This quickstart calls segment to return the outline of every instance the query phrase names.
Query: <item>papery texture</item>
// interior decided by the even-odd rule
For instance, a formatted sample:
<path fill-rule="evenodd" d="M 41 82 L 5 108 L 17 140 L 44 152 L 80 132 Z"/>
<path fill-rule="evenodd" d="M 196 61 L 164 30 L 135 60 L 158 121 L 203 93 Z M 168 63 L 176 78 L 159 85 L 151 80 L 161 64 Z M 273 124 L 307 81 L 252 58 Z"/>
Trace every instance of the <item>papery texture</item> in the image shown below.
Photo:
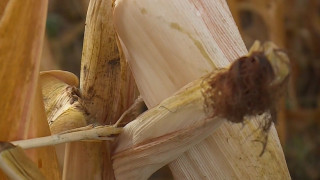
<path fill-rule="evenodd" d="M 171 95 L 185 84 L 219 67 L 224 67 L 237 58 L 247 53 L 245 47 L 225 1 L 198 0 L 186 1 L 136 1 L 118 0 L 116 6 L 114 14 L 116 29 L 122 43 L 126 57 L 131 67 L 140 91 L 148 107 L 153 107 L 165 98 Z M 201 143 L 190 150 L 176 160 L 169 164 L 175 179 L 253 179 L 270 178 L 286 179 L 290 178 L 282 150 L 274 126 L 270 131 L 267 151 L 263 156 L 259 157 L 262 147 L 259 143 L 253 142 L 255 138 L 252 134 L 259 125 L 257 120 L 253 120 L 244 127 L 237 124 L 225 123 L 213 134 Z"/>
<path fill-rule="evenodd" d="M 80 85 L 81 98 L 80 102 L 86 110 L 88 117 L 89 123 L 100 124 L 114 124 L 123 112 L 135 100 L 135 84 L 125 60 L 121 58 L 117 44 L 112 17 L 112 0 L 91 0 L 89 4 L 86 23 L 81 66 Z M 67 145 L 66 152 L 64 175 L 64 179 L 114 179 L 110 156 L 111 146 L 111 142 L 76 142 Z"/>
<path fill-rule="evenodd" d="M 40 90 L 37 91 L 38 75 L 45 25 L 48 1 L 34 1 L 36 0 L 27 1 L 9 0 L 0 20 L 0 92 L 0 110 L 1 114 L 0 121 L 0 140 L 5 141 L 10 141 L 20 139 L 50 135 L 50 133 L 43 107 L 42 99 Z M 59 171 L 57 165 L 54 149 L 48 147 L 29 152 L 29 154 L 43 172 L 47 173 L 48 178 L 59 179 Z M 0 179 L 5 179 L 1 173 Z"/>

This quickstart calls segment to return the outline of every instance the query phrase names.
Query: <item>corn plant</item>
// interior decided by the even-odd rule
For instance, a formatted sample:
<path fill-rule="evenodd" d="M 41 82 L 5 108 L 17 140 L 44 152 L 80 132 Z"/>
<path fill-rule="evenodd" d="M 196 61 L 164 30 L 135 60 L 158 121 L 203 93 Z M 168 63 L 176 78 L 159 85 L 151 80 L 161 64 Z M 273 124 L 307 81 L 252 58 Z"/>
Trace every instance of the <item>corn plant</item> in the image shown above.
<path fill-rule="evenodd" d="M 0 27 L 1 102 L 0 139 L 7 142 L 1 143 L 0 166 L 6 175 L 1 174 L 2 180 L 6 176 L 16 179 L 146 179 L 163 166 L 168 164 L 175 179 L 290 179 L 286 164 L 276 131 L 272 124 L 276 107 L 274 103 L 283 90 L 289 74 L 289 61 L 285 54 L 272 43 L 261 44 L 256 43 L 248 53 L 225 1 L 198 0 L 186 1 L 181 0 L 167 1 L 143 0 L 139 1 L 119 0 L 114 2 L 109 0 L 90 0 L 86 21 L 84 42 L 81 62 L 80 81 L 72 73 L 61 71 L 38 72 L 43 38 L 47 5 L 47 1 L 27 1 L 9 0 L 0 3 L 1 16 Z M 27 157 L 22 149 L 35 148 L 27 153 L 34 163 Z M 142 98 L 149 110 L 141 115 L 143 108 Z M 137 99 L 138 92 L 136 84 L 142 97 Z"/>

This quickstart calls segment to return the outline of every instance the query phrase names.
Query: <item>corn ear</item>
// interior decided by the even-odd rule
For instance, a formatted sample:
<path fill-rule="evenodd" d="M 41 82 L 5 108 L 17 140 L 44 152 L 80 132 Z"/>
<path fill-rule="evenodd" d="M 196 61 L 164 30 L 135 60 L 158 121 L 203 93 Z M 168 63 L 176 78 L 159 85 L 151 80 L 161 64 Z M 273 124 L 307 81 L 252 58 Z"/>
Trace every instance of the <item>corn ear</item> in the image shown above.
<path fill-rule="evenodd" d="M 210 118 L 208 109 L 205 104 L 205 99 L 203 95 L 203 91 L 210 87 L 205 83 L 203 77 L 201 79 L 191 83 L 179 93 L 165 100 L 155 107 L 149 110 L 124 127 L 124 131 L 119 135 L 117 144 L 113 158 L 113 164 L 115 175 L 118 179 L 147 179 L 150 175 L 163 166 L 175 159 L 181 154 L 211 134 L 216 129 L 220 126 L 224 119 L 220 118 Z"/>
<path fill-rule="evenodd" d="M 255 52 L 259 52 L 264 51 L 267 57 L 273 68 L 274 72 L 276 76 L 277 77 L 273 83 L 275 84 L 283 82 L 288 76 L 289 75 L 291 70 L 290 61 L 287 55 L 278 48 L 275 44 L 271 42 L 267 42 L 263 44 L 256 40 L 250 49 L 248 55 L 250 55 Z"/>
<path fill-rule="evenodd" d="M 115 26 L 127 59 L 131 67 L 141 94 L 149 108 L 157 104 L 162 100 L 171 95 L 178 89 L 190 82 L 215 69 L 223 67 L 229 64 L 228 60 L 232 60 L 247 52 L 239 35 L 231 27 L 236 27 L 231 17 L 225 18 L 219 13 L 214 13 L 211 18 L 206 15 L 206 10 L 201 7 L 197 7 L 193 1 L 174 1 L 169 3 L 165 1 L 137 1 L 118 0 L 115 7 L 114 16 Z M 211 33 L 215 28 L 230 34 L 223 40 L 219 38 L 219 34 Z M 209 23 L 213 16 L 224 18 L 225 23 L 213 24 Z M 227 9 L 221 5 L 218 7 L 212 7 L 219 11 Z M 145 84 L 151 85 L 150 89 L 140 88 Z M 229 53 L 222 53 L 228 49 Z M 212 62 L 219 59 L 217 63 Z M 231 41 L 231 45 L 227 43 Z M 216 6 L 221 3 L 216 3 Z"/>
<path fill-rule="evenodd" d="M 115 26 L 127 59 L 131 67 L 141 94 L 149 108 L 154 106 L 189 82 L 219 67 L 225 67 L 232 61 L 247 53 L 245 47 L 225 1 L 198 0 L 186 1 L 179 0 L 175 1 L 139 1 L 117 0 L 114 15 Z M 258 120 L 252 120 L 244 128 L 237 124 L 224 123 L 209 137 L 189 150 L 174 161 L 169 164 L 175 179 L 212 179 L 258 179 L 262 178 L 285 179 L 290 178 L 280 143 L 274 127 L 270 130 L 266 156 L 259 157 L 261 150 L 259 144 L 247 139 L 248 137 L 255 138 L 251 133 L 259 127 Z M 165 131 L 165 129 L 158 129 L 158 131 Z"/>

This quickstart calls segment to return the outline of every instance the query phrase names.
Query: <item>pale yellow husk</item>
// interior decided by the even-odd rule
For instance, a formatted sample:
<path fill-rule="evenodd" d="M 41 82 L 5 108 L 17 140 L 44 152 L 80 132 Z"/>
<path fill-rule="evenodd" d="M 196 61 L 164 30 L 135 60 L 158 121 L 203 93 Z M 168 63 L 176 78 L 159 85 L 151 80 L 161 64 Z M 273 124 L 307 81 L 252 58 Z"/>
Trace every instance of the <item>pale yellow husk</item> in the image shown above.
<path fill-rule="evenodd" d="M 115 25 L 127 58 L 131 67 L 141 94 L 149 108 L 154 106 L 189 82 L 219 67 L 224 67 L 231 61 L 247 53 L 245 47 L 225 1 L 200 0 L 184 1 L 180 0 L 172 1 L 149 1 L 143 0 L 139 1 L 117 0 L 114 15 Z M 258 120 L 253 119 L 244 127 L 240 124 L 223 123 L 216 132 L 169 164 L 175 179 L 290 179 L 283 153 L 277 134 L 273 126 L 269 133 L 269 139 L 266 151 L 263 156 L 259 157 L 262 148 L 261 144 L 251 141 L 257 138 L 253 131 L 258 128 Z M 162 127 L 152 133 L 164 131 L 169 127 Z M 131 179 L 139 179 L 140 176 L 132 176 Z M 132 171 L 131 174 L 139 174 Z M 146 172 L 136 168 L 141 172 Z"/>
<path fill-rule="evenodd" d="M 44 71 L 40 73 L 40 81 L 44 104 L 48 123 L 50 128 L 51 134 L 57 134 L 65 131 L 70 129 L 79 128 L 87 125 L 86 116 L 84 110 L 80 104 L 78 100 L 79 97 L 74 92 L 77 91 L 77 86 L 79 86 L 79 81 L 77 77 L 73 74 L 69 72 L 57 70 L 52 70 L 50 71 Z M 65 144 L 57 145 L 55 147 L 61 170 L 64 166 Z"/>
<path fill-rule="evenodd" d="M 53 70 L 55 71 L 45 71 L 40 73 L 40 81 L 42 88 L 42 90 L 47 117 L 51 132 L 54 134 L 62 132 L 70 129 L 82 127 L 87 125 L 85 115 L 81 106 L 78 101 L 78 97 L 75 92 L 79 83 L 77 77 L 73 74 L 69 72 L 63 71 Z"/>
<path fill-rule="evenodd" d="M 146 112 L 124 127 L 124 131 L 119 136 L 115 152 L 113 165 L 117 179 L 146 179 L 154 172 L 158 169 L 176 158 L 181 154 L 211 134 L 225 119 L 219 118 L 210 118 L 210 110 L 206 107 L 203 93 L 205 89 L 210 88 L 205 82 L 203 78 L 191 83 L 182 91 L 175 95 L 165 100 L 155 107 Z"/>

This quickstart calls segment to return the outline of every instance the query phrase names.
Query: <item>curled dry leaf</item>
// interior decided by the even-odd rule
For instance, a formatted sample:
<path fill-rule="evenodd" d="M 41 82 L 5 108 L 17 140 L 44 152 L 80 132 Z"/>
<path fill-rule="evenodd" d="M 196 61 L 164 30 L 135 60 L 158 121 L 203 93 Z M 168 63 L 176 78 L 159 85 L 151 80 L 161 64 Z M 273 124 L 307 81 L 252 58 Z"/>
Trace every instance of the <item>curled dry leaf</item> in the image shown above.
<path fill-rule="evenodd" d="M 7 141 L 49 135 L 50 131 L 46 119 L 42 102 L 41 91 L 38 91 L 38 76 L 40 63 L 40 59 L 43 42 L 48 3 L 47 0 L 38 1 L 36 0 L 23 1 L 15 0 L 5 0 L 0 2 L 0 86 L 0 115 L 0 140 Z M 48 179 L 59 179 L 60 175 L 54 150 L 51 146 L 27 152 L 29 157 L 37 163 L 39 168 Z M 6 179 L 3 174 L 0 170 L 0 179 Z"/>
<path fill-rule="evenodd" d="M 54 134 L 65 131 L 70 129 L 82 127 L 87 125 L 84 109 L 83 109 L 78 100 L 80 95 L 77 89 L 79 82 L 78 78 L 73 74 L 69 72 L 63 71 L 46 71 L 40 73 L 40 79 L 46 112 L 51 132 Z"/>
<path fill-rule="evenodd" d="M 40 82 L 43 96 L 44 104 L 48 122 L 50 128 L 51 134 L 57 134 L 65 131 L 70 129 L 79 128 L 87 125 L 85 113 L 83 108 L 80 104 L 78 100 L 80 95 L 79 94 L 77 88 L 79 85 L 79 81 L 77 77 L 73 74 L 65 71 L 54 70 L 52 71 L 45 71 L 40 73 Z M 64 164 L 65 144 L 55 146 L 60 166 L 63 168 Z"/>

